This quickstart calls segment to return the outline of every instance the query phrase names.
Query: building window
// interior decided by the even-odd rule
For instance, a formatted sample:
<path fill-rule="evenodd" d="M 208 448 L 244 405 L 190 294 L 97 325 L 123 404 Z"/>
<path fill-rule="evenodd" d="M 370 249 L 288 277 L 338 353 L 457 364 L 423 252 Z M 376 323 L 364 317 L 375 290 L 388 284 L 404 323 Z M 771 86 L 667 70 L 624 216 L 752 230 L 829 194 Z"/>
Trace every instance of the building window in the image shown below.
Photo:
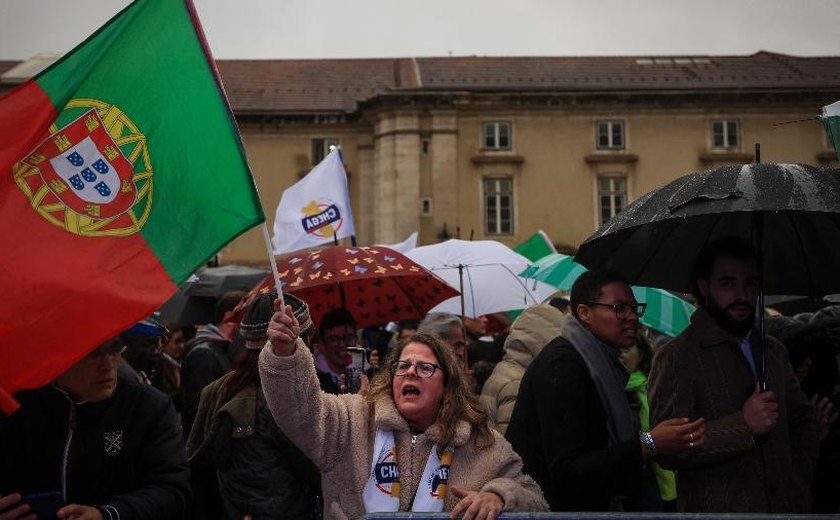
<path fill-rule="evenodd" d="M 626 177 L 620 176 L 598 176 L 599 219 L 598 226 L 602 225 L 626 207 L 627 203 L 627 181 Z"/>
<path fill-rule="evenodd" d="M 732 120 L 720 120 L 712 122 L 712 147 L 729 149 L 738 148 L 740 144 L 739 133 L 739 126 L 738 121 Z"/>
<path fill-rule="evenodd" d="M 500 234 L 513 234 L 513 181 L 511 177 L 503 177 L 501 178 L 484 178 L 485 219 L 485 231 L 487 235 Z"/>
<path fill-rule="evenodd" d="M 332 150 L 340 146 L 340 140 L 336 138 L 317 138 L 311 140 L 311 164 L 316 165 L 322 161 Z"/>
<path fill-rule="evenodd" d="M 511 150 L 511 124 L 508 122 L 486 122 L 483 124 L 484 132 L 484 149 L 491 150 Z"/>
<path fill-rule="evenodd" d="M 596 137 L 597 143 L 597 149 L 625 149 L 624 128 L 624 121 L 597 121 L 597 133 Z"/>
<path fill-rule="evenodd" d="M 426 138 L 422 138 L 424 139 L 421 139 L 421 152 L 424 156 L 425 155 L 429 154 L 430 148 L 430 139 Z"/>
<path fill-rule="evenodd" d="M 420 199 L 421 207 L 421 216 L 432 216 L 432 198 L 425 197 Z"/>

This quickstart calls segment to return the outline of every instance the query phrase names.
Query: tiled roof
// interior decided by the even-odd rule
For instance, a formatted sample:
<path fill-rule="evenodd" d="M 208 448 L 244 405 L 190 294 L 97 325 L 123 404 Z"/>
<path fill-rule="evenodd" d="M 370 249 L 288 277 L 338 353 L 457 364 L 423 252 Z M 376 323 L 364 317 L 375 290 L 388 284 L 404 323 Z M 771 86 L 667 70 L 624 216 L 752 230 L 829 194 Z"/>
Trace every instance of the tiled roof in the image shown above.
<path fill-rule="evenodd" d="M 816 58 L 802 58 L 763 52 L 748 56 L 635 57 L 588 57 L 480 58 L 418 58 L 424 88 L 432 89 L 572 91 L 683 90 L 750 89 L 802 89 L 840 87 L 840 57 Z"/>
<path fill-rule="evenodd" d="M 14 61 L 0 60 L 0 77 L 5 73 L 10 70 L 21 62 L 19 61 Z"/>
<path fill-rule="evenodd" d="M 374 96 L 383 91 L 401 87 L 416 87 L 411 59 L 370 59 L 326 60 L 218 60 L 218 67 L 230 101 L 235 111 L 272 113 L 277 112 L 348 112 L 355 110 L 357 102 Z"/>
<path fill-rule="evenodd" d="M 218 65 L 227 93 L 235 112 L 243 114 L 291 114 L 344 113 L 356 111 L 359 102 L 387 92 L 438 92 L 443 91 L 565 93 L 656 92 L 779 91 L 837 90 L 840 98 L 840 56 L 822 57 L 797 57 L 766 52 L 746 56 L 514 57 L 462 57 L 298 60 L 219 60 Z M 0 61 L 0 75 L 21 62 Z"/>
<path fill-rule="evenodd" d="M 16 85 L 22 83 L 41 72 L 60 58 L 61 54 L 47 53 L 36 54 L 36 55 L 25 61 L 17 62 L 7 62 L 13 65 L 5 69 L 0 69 L 0 78 L 5 85 Z"/>
<path fill-rule="evenodd" d="M 358 102 L 386 92 L 414 91 L 523 92 L 613 92 L 716 91 L 837 90 L 840 96 L 840 57 L 797 57 L 764 52 L 747 56 L 511 57 L 461 57 L 382 59 L 230 61 L 219 61 L 219 67 L 233 105 L 237 111 L 285 112 L 354 111 Z"/>

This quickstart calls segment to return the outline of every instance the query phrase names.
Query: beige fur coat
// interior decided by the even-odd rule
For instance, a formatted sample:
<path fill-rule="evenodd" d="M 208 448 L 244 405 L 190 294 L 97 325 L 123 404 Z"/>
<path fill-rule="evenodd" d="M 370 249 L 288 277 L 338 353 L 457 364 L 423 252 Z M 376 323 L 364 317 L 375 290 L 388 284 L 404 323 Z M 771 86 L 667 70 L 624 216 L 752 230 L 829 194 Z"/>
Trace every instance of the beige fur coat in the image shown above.
<path fill-rule="evenodd" d="M 295 353 L 286 357 L 277 356 L 270 347 L 263 349 L 259 363 L 265 397 L 277 423 L 286 434 L 321 469 L 325 517 L 329 519 L 359 518 L 365 514 L 362 495 L 370 474 L 375 430 L 393 430 L 400 470 L 400 511 L 410 510 L 412 500 L 431 449 L 441 434 L 436 424 L 420 435 L 413 435 L 391 399 L 379 401 L 371 408 L 360 395 L 329 395 L 320 391 L 311 354 L 299 341 Z M 546 511 L 548 507 L 538 486 L 533 479 L 522 473 L 521 459 L 502 436 L 493 431 L 495 443 L 487 449 L 477 449 L 469 424 L 461 421 L 452 444 L 455 451 L 450 470 L 450 484 L 466 490 L 492 491 L 504 498 L 506 511 Z M 458 501 L 450 491 L 444 500 L 444 509 L 449 512 Z"/>

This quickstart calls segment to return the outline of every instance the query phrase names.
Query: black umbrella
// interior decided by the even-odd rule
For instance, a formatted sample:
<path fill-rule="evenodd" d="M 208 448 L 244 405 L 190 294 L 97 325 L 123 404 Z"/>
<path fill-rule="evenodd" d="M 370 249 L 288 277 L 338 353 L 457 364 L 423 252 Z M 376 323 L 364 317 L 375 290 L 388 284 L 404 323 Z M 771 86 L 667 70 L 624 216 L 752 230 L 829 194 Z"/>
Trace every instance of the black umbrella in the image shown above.
<path fill-rule="evenodd" d="M 167 324 L 173 323 L 181 325 L 201 325 L 213 323 L 216 298 L 186 295 L 185 290 L 182 288 L 172 296 L 159 310 L 161 321 Z"/>
<path fill-rule="evenodd" d="M 684 176 L 641 197 L 603 226 L 582 244 L 575 260 L 589 268 L 608 268 L 618 271 L 635 284 L 686 292 L 690 291 L 690 276 L 695 256 L 710 241 L 723 236 L 739 236 L 756 246 L 763 285 L 758 304 L 763 308 L 763 293 L 817 296 L 840 292 L 840 171 L 795 164 L 758 164 L 727 166 Z"/>
<path fill-rule="evenodd" d="M 738 236 L 756 245 L 763 261 L 763 281 L 765 294 L 816 296 L 840 292 L 840 171 L 793 164 L 750 164 L 727 166 L 684 176 L 641 197 L 603 226 L 582 244 L 575 260 L 590 268 L 611 268 L 623 274 L 634 284 L 657 287 L 683 292 L 690 291 L 690 273 L 695 256 L 706 243 L 723 236 Z"/>
<path fill-rule="evenodd" d="M 219 298 L 225 293 L 232 290 L 243 290 L 247 291 L 251 289 L 266 277 L 267 270 L 238 265 L 226 265 L 219 267 L 208 267 L 195 272 L 198 279 L 188 286 L 185 292 L 189 295 L 202 297 Z"/>
<path fill-rule="evenodd" d="M 161 319 L 166 323 L 177 323 L 183 325 L 198 325 L 213 323 L 214 319 L 214 310 L 216 302 L 224 293 L 233 290 L 242 290 L 247 291 L 251 289 L 266 277 L 267 271 L 238 265 L 226 265 L 228 266 L 203 268 L 180 286 L 179 291 L 160 308 Z"/>

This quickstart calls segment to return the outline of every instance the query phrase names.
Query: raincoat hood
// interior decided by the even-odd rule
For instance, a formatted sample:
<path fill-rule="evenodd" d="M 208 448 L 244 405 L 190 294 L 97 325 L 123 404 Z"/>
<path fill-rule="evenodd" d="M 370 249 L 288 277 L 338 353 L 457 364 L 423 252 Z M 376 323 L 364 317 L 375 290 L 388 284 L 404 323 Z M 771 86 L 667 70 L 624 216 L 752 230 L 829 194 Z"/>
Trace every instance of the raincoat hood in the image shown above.
<path fill-rule="evenodd" d="M 556 308 L 548 304 L 539 304 L 527 308 L 512 324 L 509 335 L 504 344 L 504 360 L 511 362 L 526 368 L 542 349 L 546 345 L 553 339 L 561 334 L 564 326 L 570 316 L 564 314 Z"/>

